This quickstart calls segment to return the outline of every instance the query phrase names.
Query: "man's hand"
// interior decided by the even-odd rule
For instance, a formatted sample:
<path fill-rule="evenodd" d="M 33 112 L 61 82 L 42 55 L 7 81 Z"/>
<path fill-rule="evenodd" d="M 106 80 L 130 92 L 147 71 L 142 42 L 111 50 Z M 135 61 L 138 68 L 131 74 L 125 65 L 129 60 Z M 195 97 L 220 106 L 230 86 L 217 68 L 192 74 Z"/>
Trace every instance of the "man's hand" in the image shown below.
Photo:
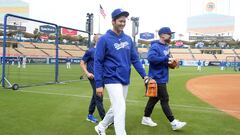
<path fill-rule="evenodd" d="M 100 87 L 96 89 L 96 92 L 97 96 L 102 97 L 103 97 L 104 93 L 104 91 L 103 87 Z"/>
<path fill-rule="evenodd" d="M 168 64 L 171 64 L 175 61 L 177 60 L 173 58 L 169 58 Z"/>
<path fill-rule="evenodd" d="M 87 73 L 87 77 L 92 80 L 93 78 L 94 80 L 94 75 L 91 73 Z"/>

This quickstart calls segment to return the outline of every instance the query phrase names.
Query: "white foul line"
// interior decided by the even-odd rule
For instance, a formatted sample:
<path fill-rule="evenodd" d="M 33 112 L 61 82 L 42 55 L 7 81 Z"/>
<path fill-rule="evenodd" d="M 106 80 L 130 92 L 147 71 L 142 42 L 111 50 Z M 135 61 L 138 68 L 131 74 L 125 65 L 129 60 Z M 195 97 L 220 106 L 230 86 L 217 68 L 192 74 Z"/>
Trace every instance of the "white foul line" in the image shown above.
<path fill-rule="evenodd" d="M 216 112 L 221 113 L 221 111 L 231 112 L 240 113 L 240 110 L 222 110 L 220 111 L 214 108 L 206 107 L 199 107 L 188 105 L 187 105 L 171 104 L 171 106 L 182 108 L 188 108 L 192 110 L 193 111 L 209 112 Z M 59 93 L 43 92 L 37 91 L 21 90 L 17 91 L 19 92 L 23 92 L 32 93 L 39 94 L 54 95 L 63 96 L 72 97 L 87 98 L 93 98 L 90 96 L 79 95 L 73 94 L 67 94 Z M 145 103 L 145 101 L 137 100 L 128 100 L 128 99 L 125 101 L 132 103 Z M 105 100 L 110 98 L 104 98 Z"/>

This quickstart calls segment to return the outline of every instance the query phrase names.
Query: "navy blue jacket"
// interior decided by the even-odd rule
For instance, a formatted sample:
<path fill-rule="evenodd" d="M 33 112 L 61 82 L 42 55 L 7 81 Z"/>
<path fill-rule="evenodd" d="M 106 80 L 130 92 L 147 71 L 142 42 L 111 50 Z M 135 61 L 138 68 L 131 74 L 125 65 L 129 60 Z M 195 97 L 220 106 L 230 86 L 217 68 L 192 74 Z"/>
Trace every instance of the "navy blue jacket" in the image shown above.
<path fill-rule="evenodd" d="M 103 87 L 103 84 L 108 84 L 119 83 L 124 85 L 128 85 L 130 82 L 131 64 L 134 64 L 133 65 L 137 71 L 142 77 L 146 76 L 145 70 L 143 68 L 131 38 L 123 32 L 119 35 L 118 35 L 111 30 L 109 30 L 102 36 L 101 36 L 97 44 L 95 55 L 94 64 L 94 73 L 96 84 L 96 88 Z"/>
<path fill-rule="evenodd" d="M 87 62 L 87 68 L 88 72 L 93 73 L 94 73 L 94 67 L 93 69 L 94 64 L 94 60 L 95 48 L 91 48 L 87 51 L 86 51 L 82 59 L 86 64 Z"/>
<path fill-rule="evenodd" d="M 149 77 L 153 78 L 159 84 L 164 84 L 168 82 L 169 78 L 168 59 L 169 61 L 169 49 L 168 45 L 160 43 L 160 41 L 153 41 L 152 43 L 151 41 L 151 46 L 148 53 L 149 69 Z"/>

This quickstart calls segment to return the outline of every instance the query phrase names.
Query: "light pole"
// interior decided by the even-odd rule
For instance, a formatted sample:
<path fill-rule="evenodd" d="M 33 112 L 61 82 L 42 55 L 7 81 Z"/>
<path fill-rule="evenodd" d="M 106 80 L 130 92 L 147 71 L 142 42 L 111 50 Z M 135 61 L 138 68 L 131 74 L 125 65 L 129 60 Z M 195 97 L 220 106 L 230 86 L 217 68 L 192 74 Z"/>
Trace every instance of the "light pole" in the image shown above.
<path fill-rule="evenodd" d="M 134 42 L 134 44 L 137 50 L 136 41 L 136 35 L 138 34 L 139 30 L 139 17 L 131 17 L 132 25 L 132 35 Z"/>
<path fill-rule="evenodd" d="M 91 35 L 93 35 L 93 15 L 94 17 L 93 13 L 87 13 L 86 29 L 86 30 L 88 33 L 88 48 L 92 47 L 91 46 Z"/>

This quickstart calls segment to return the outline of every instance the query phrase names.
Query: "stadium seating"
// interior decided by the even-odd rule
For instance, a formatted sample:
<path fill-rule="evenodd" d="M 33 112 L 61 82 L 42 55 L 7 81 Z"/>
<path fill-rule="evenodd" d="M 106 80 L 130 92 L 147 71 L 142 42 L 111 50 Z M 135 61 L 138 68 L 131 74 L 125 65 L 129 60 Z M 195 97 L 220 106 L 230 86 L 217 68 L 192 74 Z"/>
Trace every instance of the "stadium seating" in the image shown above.
<path fill-rule="evenodd" d="M 76 51 L 82 50 L 80 48 L 74 45 L 64 45 L 60 44 L 59 47 L 60 48 L 64 50 L 78 50 Z"/>
<path fill-rule="evenodd" d="M 188 54 L 189 52 L 189 50 L 187 49 L 181 49 L 183 48 L 179 49 L 181 48 L 175 49 L 177 48 L 171 48 L 170 51 L 173 55 L 174 53 L 177 54 L 184 54 L 182 53 Z"/>
<path fill-rule="evenodd" d="M 82 57 L 84 55 L 85 51 L 78 51 L 68 50 L 64 50 L 67 52 L 72 56 L 75 57 Z"/>
<path fill-rule="evenodd" d="M 222 49 L 223 54 L 234 54 L 234 51 L 231 49 Z"/>
<path fill-rule="evenodd" d="M 21 47 L 30 48 L 37 48 L 30 42 L 20 42 L 19 45 L 23 46 Z"/>
<path fill-rule="evenodd" d="M 87 46 L 78 46 L 79 48 L 85 51 L 86 50 L 88 50 Z"/>
<path fill-rule="evenodd" d="M 235 49 L 235 51 L 239 56 L 240 54 L 240 49 Z"/>
<path fill-rule="evenodd" d="M 51 57 L 55 57 L 56 55 L 56 50 L 54 49 L 40 49 L 47 54 L 47 55 Z M 70 55 L 63 50 L 60 50 L 59 48 L 59 56 L 60 58 L 67 57 L 72 57 Z"/>
<path fill-rule="evenodd" d="M 46 54 L 39 49 L 35 49 L 25 48 L 16 48 L 17 51 L 21 52 L 21 54 L 26 56 L 29 57 L 47 57 L 47 54 Z"/>
<path fill-rule="evenodd" d="M 200 49 L 191 49 L 191 52 L 195 54 L 200 54 L 201 53 Z"/>
<path fill-rule="evenodd" d="M 14 49 L 12 48 L 7 47 L 6 50 L 6 56 L 20 56 L 21 54 Z M 0 47 L 0 55 L 3 55 L 3 47 Z"/>
<path fill-rule="evenodd" d="M 237 55 L 233 54 L 215 54 L 215 55 L 219 61 L 223 61 L 221 60 L 225 61 L 228 56 L 232 56 L 235 57 Z"/>
<path fill-rule="evenodd" d="M 203 60 L 216 61 L 217 60 L 214 56 L 213 54 L 193 54 L 193 55 L 196 61 L 197 60 Z"/>
<path fill-rule="evenodd" d="M 193 60 L 193 58 L 191 54 L 178 54 L 172 53 L 172 57 L 177 59 L 180 60 Z"/>
<path fill-rule="evenodd" d="M 39 43 L 33 43 L 37 48 L 41 48 L 50 49 L 55 49 L 57 47 L 53 44 Z"/>

